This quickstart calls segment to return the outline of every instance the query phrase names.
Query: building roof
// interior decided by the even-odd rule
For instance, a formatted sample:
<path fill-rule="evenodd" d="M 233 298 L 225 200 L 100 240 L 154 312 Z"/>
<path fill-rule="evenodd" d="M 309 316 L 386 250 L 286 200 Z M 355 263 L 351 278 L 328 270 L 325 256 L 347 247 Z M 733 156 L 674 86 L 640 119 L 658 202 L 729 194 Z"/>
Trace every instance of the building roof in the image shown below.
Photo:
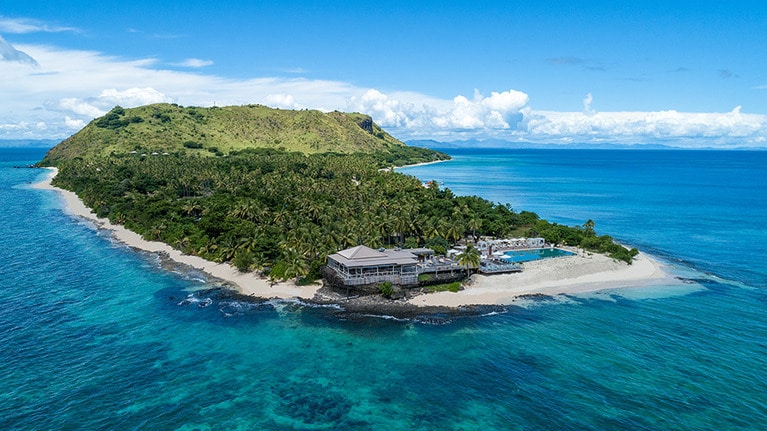
<path fill-rule="evenodd" d="M 364 245 L 360 245 L 349 249 L 343 250 L 327 257 L 333 260 L 348 267 L 378 266 L 385 265 L 406 265 L 418 263 L 415 255 L 407 251 L 386 249 L 382 251 L 375 250 Z"/>
<path fill-rule="evenodd" d="M 417 256 L 418 255 L 433 255 L 434 253 L 433 249 L 427 248 L 413 248 L 409 249 L 403 249 L 403 251 L 406 251 Z"/>

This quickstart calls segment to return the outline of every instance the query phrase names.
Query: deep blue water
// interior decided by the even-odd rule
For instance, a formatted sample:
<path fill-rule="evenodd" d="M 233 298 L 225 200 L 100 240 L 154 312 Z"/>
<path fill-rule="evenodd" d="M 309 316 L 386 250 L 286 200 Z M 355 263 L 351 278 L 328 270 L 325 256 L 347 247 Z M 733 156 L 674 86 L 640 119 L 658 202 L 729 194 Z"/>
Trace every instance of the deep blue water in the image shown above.
<path fill-rule="evenodd" d="M 594 150 L 449 150 L 454 160 L 437 164 L 401 169 L 400 171 L 428 180 L 434 179 L 458 194 L 478 194 L 492 201 L 511 204 L 514 209 L 534 211 L 544 218 L 566 225 L 580 225 L 590 219 L 595 221 L 598 233 L 605 233 L 640 249 L 674 259 L 720 276 L 758 286 L 767 286 L 767 228 L 767 151 L 738 152 L 734 151 Z"/>
<path fill-rule="evenodd" d="M 296 304 L 247 304 L 230 299 L 196 273 L 162 270 L 156 256 L 135 252 L 110 240 L 109 235 L 65 214 L 56 193 L 28 188 L 46 173 L 12 166 L 40 160 L 42 151 L 0 149 L 0 259 L 0 291 L 3 309 L 0 320 L 0 430 L 202 429 L 521 430 L 722 430 L 763 429 L 767 419 L 767 292 L 765 254 L 767 153 L 546 151 L 457 154 L 453 162 L 405 170 L 424 179 L 437 179 L 458 193 L 477 193 L 570 225 L 593 219 L 598 230 L 666 259 L 679 274 L 695 280 L 686 291 L 678 288 L 616 292 L 510 308 L 501 314 L 444 321 L 440 324 L 372 318 L 338 318 L 333 309 L 315 309 Z"/>

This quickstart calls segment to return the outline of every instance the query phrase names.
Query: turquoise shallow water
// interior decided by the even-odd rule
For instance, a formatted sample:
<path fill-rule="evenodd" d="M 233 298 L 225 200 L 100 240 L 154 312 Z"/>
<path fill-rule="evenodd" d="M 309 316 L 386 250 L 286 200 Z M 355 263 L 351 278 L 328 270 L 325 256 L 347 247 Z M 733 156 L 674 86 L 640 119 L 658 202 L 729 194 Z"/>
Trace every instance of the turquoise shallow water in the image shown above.
<path fill-rule="evenodd" d="M 107 235 L 63 213 L 56 194 L 27 187 L 45 174 L 38 170 L 11 168 L 43 157 L 41 151 L 1 149 L 0 154 L 0 235 L 2 312 L 0 318 L 0 429 L 41 430 L 151 429 L 156 430 L 228 429 L 555 430 L 568 429 L 711 430 L 762 429 L 767 419 L 767 296 L 762 250 L 752 245 L 765 239 L 758 225 L 765 221 L 765 157 L 759 153 L 728 153 L 722 162 L 735 175 L 716 176 L 715 186 L 706 186 L 707 153 L 659 155 L 688 161 L 681 164 L 663 159 L 651 161 L 659 168 L 673 167 L 680 184 L 636 161 L 636 175 L 622 171 L 616 180 L 597 166 L 631 157 L 631 153 L 523 153 L 525 168 L 518 170 L 506 154 L 459 155 L 454 162 L 413 169 L 419 177 L 441 180 L 454 190 L 474 184 L 489 197 L 563 221 L 594 218 L 598 229 L 669 259 L 678 273 L 695 280 L 686 291 L 665 289 L 614 292 L 557 301 L 543 301 L 480 317 L 410 321 L 342 316 L 334 308 L 314 308 L 288 303 L 247 304 L 234 300 L 193 272 L 162 270 L 156 256 L 135 252 L 111 241 Z M 499 175 L 476 179 L 472 162 Z M 587 179 L 581 178 L 583 163 L 593 163 Z M 730 238 L 733 233 L 750 235 L 748 242 Z M 645 178 L 656 175 L 658 184 L 646 184 Z M 539 181 L 522 180 L 538 174 Z M 549 168 L 556 161 L 556 176 Z"/>

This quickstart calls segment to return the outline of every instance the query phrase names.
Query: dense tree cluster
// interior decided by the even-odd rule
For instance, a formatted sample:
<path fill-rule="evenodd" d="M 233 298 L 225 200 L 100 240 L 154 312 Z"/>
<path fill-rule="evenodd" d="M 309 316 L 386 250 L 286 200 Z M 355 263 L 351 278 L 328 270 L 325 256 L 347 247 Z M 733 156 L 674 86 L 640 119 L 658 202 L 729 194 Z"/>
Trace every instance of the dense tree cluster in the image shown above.
<path fill-rule="evenodd" d="M 55 185 L 74 191 L 98 214 L 141 234 L 147 239 L 163 241 L 185 252 L 218 262 L 227 261 L 244 271 L 260 270 L 276 279 L 293 278 L 316 279 L 329 253 L 360 244 L 375 247 L 401 245 L 429 245 L 443 248 L 463 238 L 477 238 L 481 235 L 503 236 L 537 233 L 554 243 L 584 244 L 594 249 L 615 245 L 610 237 L 596 237 L 592 227 L 565 227 L 540 220 L 534 213 L 513 211 L 508 205 L 495 204 L 479 197 L 454 196 L 449 189 L 441 189 L 434 183 L 425 188 L 417 178 L 380 169 L 393 163 L 418 161 L 418 153 L 350 155 L 326 154 L 307 155 L 275 150 L 245 150 L 225 157 L 148 156 L 130 155 L 60 161 Z"/>

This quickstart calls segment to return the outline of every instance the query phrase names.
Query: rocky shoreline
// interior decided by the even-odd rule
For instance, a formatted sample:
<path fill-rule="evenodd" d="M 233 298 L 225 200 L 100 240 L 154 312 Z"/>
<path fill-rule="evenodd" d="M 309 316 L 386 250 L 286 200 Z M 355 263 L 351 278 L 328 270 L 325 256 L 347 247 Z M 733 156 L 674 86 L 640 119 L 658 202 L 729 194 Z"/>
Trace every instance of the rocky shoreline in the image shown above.
<path fill-rule="evenodd" d="M 363 295 L 347 296 L 327 286 L 321 286 L 312 299 L 301 299 L 300 303 L 312 306 L 335 308 L 333 314 L 340 318 L 348 319 L 371 318 L 391 318 L 401 320 L 419 320 L 433 323 L 458 317 L 478 316 L 507 310 L 506 306 L 484 305 L 471 305 L 459 307 L 435 306 L 418 306 L 409 301 L 417 297 L 428 293 L 420 288 L 404 291 L 402 296 L 396 299 L 389 299 L 379 295 Z M 226 298 L 249 303 L 262 304 L 284 299 L 274 297 L 270 298 L 240 293 L 237 286 L 228 281 L 205 273 L 206 283 L 215 286 L 201 291 L 202 295 L 213 293 L 216 298 Z M 198 269 L 186 264 L 173 260 L 166 252 L 149 253 L 158 257 L 160 267 L 167 271 L 178 273 L 198 273 Z M 133 248 L 137 251 L 142 252 L 140 248 Z"/>

